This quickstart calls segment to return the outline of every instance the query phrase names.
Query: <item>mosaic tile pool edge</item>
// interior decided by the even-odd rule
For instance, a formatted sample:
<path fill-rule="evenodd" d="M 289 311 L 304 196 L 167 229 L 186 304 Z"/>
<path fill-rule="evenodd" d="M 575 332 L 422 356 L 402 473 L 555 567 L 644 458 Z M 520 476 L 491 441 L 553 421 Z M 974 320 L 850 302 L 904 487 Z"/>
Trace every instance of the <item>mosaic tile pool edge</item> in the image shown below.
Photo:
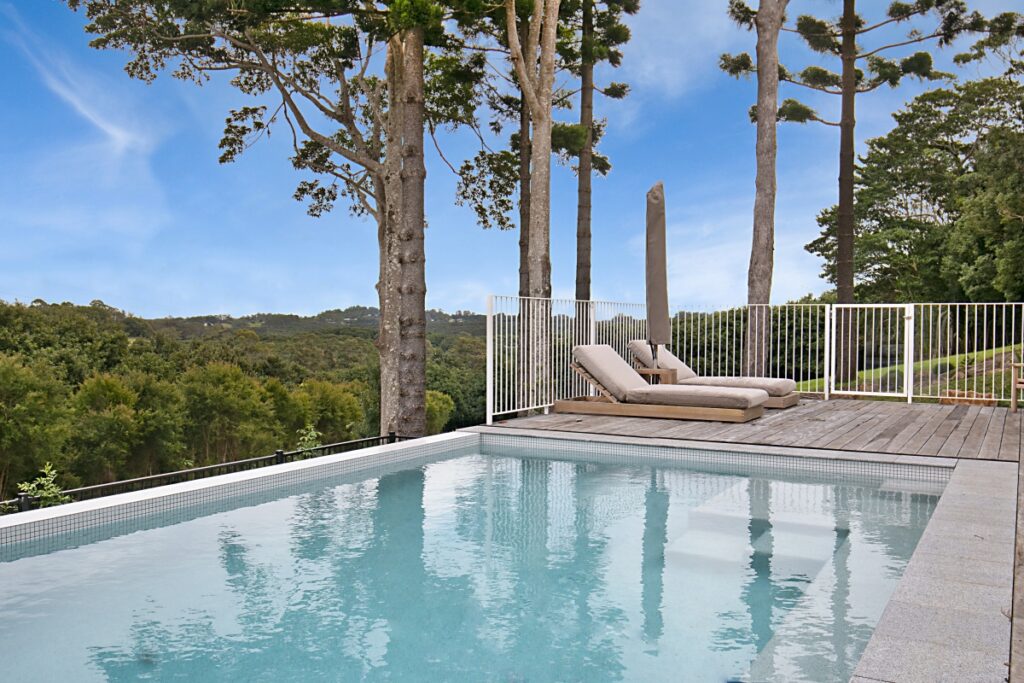
<path fill-rule="evenodd" d="M 569 459 L 592 460 L 613 459 L 620 464 L 626 459 L 645 464 L 662 460 L 676 464 L 715 468 L 716 472 L 743 474 L 786 474 L 837 477 L 858 477 L 869 476 L 881 479 L 920 481 L 944 485 L 950 478 L 952 468 L 917 464 L 810 457 L 805 456 L 747 452 L 685 446 L 644 444 L 639 443 L 555 438 L 486 432 L 481 432 L 483 452 L 499 453 L 501 449 L 530 449 L 531 454 Z"/>
<path fill-rule="evenodd" d="M 289 487 L 364 472 L 371 474 L 377 470 L 479 449 L 480 435 L 457 432 L 389 445 L 193 481 L 12 515 L 0 518 L 0 561 L 25 554 L 25 545 L 32 545 L 30 554 L 39 554 L 60 547 L 65 537 L 93 531 L 89 536 L 107 537 L 117 534 L 117 529 L 137 526 L 139 520 L 185 509 L 219 507 L 266 492 L 281 495 Z"/>
<path fill-rule="evenodd" d="M 175 513 L 176 521 L 217 512 L 241 504 L 254 504 L 281 496 L 313 483 L 356 474 L 374 475 L 415 463 L 476 451 L 498 454 L 507 449 L 526 450 L 540 457 L 616 463 L 631 462 L 642 465 L 665 460 L 678 465 L 711 468 L 721 473 L 825 476 L 838 479 L 869 476 L 885 479 L 915 480 L 942 487 L 949 480 L 950 468 L 882 462 L 865 462 L 636 443 L 461 431 L 402 443 L 167 486 L 0 518 L 0 561 L 49 552 L 69 545 L 68 538 L 74 535 L 72 546 L 137 530 L 142 519 L 166 519 L 167 513 Z"/>

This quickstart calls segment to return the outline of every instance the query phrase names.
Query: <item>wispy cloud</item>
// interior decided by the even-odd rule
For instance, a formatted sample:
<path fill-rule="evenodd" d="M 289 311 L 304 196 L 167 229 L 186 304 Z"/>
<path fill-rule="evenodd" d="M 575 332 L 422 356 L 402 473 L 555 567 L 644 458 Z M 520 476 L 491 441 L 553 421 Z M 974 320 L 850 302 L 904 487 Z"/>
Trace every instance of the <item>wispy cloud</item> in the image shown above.
<path fill-rule="evenodd" d="M 12 180 L 0 187 L 0 198 L 5 208 L 6 229 L 26 235 L 19 243 L 21 249 L 45 258 L 66 247 L 79 250 L 102 247 L 117 251 L 138 249 L 138 239 L 145 239 L 169 224 L 172 218 L 162 186 L 152 167 L 152 157 L 163 135 L 161 119 L 139 105 L 124 76 L 116 79 L 80 65 L 57 41 L 36 31 L 10 4 L 0 4 L 0 41 L 14 49 L 9 53 L 23 58 L 8 67 L 20 71 L 54 95 L 70 114 L 88 123 L 84 131 L 73 125 L 55 127 L 52 135 L 3 159 Z M 56 109 L 57 120 L 63 115 Z"/>
<path fill-rule="evenodd" d="M 625 19 L 632 32 L 632 39 L 624 48 L 624 61 L 619 73 L 607 74 L 631 83 L 638 95 L 663 99 L 676 97 L 708 81 L 717 74 L 719 54 L 743 43 L 743 32 L 733 26 L 725 11 L 724 3 L 695 0 L 677 0 L 672 2 L 646 2 L 639 14 Z"/>
<path fill-rule="evenodd" d="M 54 94 L 68 105 L 82 118 L 90 123 L 105 136 L 113 152 L 119 154 L 129 151 L 147 153 L 153 148 L 156 136 L 151 126 L 141 127 L 126 119 L 123 103 L 111 96 L 114 91 L 108 83 L 101 83 L 95 74 L 78 68 L 54 45 L 44 40 L 23 21 L 12 5 L 0 5 L 0 12 L 7 25 L 0 32 L 4 40 L 18 49 L 39 75 L 41 82 Z"/>

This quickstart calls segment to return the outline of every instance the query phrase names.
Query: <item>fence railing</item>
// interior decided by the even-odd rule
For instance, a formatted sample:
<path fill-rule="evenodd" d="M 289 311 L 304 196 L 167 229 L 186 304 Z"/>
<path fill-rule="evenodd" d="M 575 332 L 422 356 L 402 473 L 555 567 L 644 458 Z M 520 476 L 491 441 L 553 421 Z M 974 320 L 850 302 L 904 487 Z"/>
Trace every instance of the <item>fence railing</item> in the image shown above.
<path fill-rule="evenodd" d="M 609 344 L 625 356 L 629 340 L 646 336 L 646 310 L 644 304 L 493 296 L 488 301 L 487 328 L 487 415 L 542 409 L 559 399 L 588 393 L 588 387 L 570 368 L 572 348 L 582 344 Z"/>
<path fill-rule="evenodd" d="M 278 450 L 273 454 L 125 480 L 65 490 L 61 494 L 74 502 L 141 490 L 219 475 L 254 469 L 262 467 L 346 452 L 393 443 L 411 438 L 392 433 L 385 436 L 378 436 L 324 445 L 312 448 L 289 451 Z M 37 507 L 38 499 L 23 492 L 15 499 L 0 501 L 0 514 L 28 511 Z"/>
<path fill-rule="evenodd" d="M 671 349 L 700 375 L 751 375 L 794 379 L 802 393 L 879 396 L 995 405 L 1010 400 L 1011 364 L 1024 351 L 1024 303 L 877 304 L 792 304 L 765 306 L 741 306 L 719 310 L 682 310 L 673 314 Z M 488 301 L 487 344 L 487 418 L 548 408 L 554 401 L 589 394 L 591 389 L 569 368 L 574 345 L 608 343 L 628 360 L 627 342 L 646 336 L 646 312 L 644 304 L 492 296 Z"/>

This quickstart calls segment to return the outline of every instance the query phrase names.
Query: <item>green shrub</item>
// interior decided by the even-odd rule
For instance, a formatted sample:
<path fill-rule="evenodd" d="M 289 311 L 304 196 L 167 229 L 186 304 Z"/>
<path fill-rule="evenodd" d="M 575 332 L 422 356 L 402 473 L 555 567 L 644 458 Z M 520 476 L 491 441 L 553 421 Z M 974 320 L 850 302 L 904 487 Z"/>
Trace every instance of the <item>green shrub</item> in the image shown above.
<path fill-rule="evenodd" d="M 21 493 L 27 494 L 33 498 L 38 507 L 46 507 L 59 505 L 72 501 L 70 497 L 64 494 L 62 488 L 57 484 L 56 480 L 58 473 L 51 463 L 47 462 L 43 466 L 41 475 L 32 481 L 19 483 L 18 488 Z"/>
<path fill-rule="evenodd" d="M 428 390 L 426 393 L 426 412 L 427 434 L 436 434 L 441 432 L 447 424 L 455 410 L 455 404 L 452 398 L 446 394 L 435 390 Z"/>

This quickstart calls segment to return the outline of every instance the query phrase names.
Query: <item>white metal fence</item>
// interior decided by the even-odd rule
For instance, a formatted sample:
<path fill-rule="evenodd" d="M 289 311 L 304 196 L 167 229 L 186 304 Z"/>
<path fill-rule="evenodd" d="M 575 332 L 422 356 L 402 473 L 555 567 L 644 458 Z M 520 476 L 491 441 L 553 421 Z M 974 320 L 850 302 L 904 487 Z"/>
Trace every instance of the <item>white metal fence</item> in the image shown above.
<path fill-rule="evenodd" d="M 794 379 L 803 393 L 879 396 L 992 404 L 1010 399 L 1011 362 L 1020 359 L 1024 344 L 1024 303 L 946 304 L 790 304 L 775 306 L 742 306 L 721 310 L 677 311 L 672 320 L 672 351 L 701 375 L 753 375 Z M 548 408 L 556 400 L 589 394 L 591 389 L 570 369 L 572 347 L 581 344 L 609 344 L 628 360 L 627 342 L 646 337 L 646 313 L 644 304 L 492 296 L 488 301 L 487 332 L 487 417 Z"/>
<path fill-rule="evenodd" d="M 628 341 L 646 336 L 646 310 L 643 304 L 493 296 L 488 301 L 487 326 L 487 416 L 546 408 L 556 400 L 587 394 L 590 388 L 570 369 L 572 348 L 582 344 L 609 344 L 626 358 Z"/>

